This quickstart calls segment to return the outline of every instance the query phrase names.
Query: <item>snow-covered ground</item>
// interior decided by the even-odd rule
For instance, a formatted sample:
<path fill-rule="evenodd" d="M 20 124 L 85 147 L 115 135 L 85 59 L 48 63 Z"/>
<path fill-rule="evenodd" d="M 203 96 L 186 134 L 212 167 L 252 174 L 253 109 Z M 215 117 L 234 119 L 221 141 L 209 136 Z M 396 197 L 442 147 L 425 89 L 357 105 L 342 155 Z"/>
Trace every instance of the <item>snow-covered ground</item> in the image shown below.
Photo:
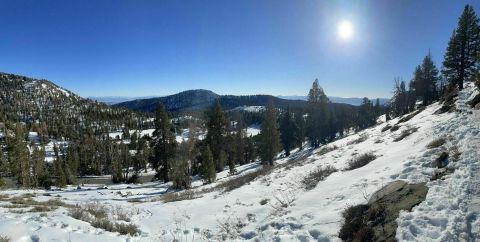
<path fill-rule="evenodd" d="M 231 241 L 339 241 L 338 234 L 342 221 L 341 214 L 347 206 L 366 203 L 370 195 L 391 181 L 401 180 L 413 183 L 424 181 L 429 188 L 426 200 L 409 212 L 403 210 L 398 219 L 397 240 L 402 241 L 474 241 L 480 239 L 479 201 L 480 139 L 480 110 L 471 110 L 464 103 L 478 93 L 471 83 L 460 93 L 457 103 L 457 112 L 435 115 L 434 112 L 440 108 L 440 104 L 433 104 L 408 121 L 398 124 L 400 128 L 396 131 L 381 131 L 388 123 L 384 123 L 326 145 L 333 151 L 321 152 L 325 147 L 314 150 L 295 151 L 290 158 L 279 159 L 275 169 L 243 186 L 227 192 L 217 189 L 208 189 L 234 178 L 259 169 L 260 165 L 255 163 L 237 167 L 238 175 L 229 176 L 227 170 L 218 174 L 216 183 L 203 186 L 201 181 L 195 179 L 192 199 L 166 203 L 161 200 L 173 195 L 167 184 L 149 183 L 138 185 L 118 185 L 102 190 L 93 185 L 77 190 L 75 186 L 59 191 L 27 190 L 1 190 L 0 195 L 17 196 L 27 193 L 35 193 L 34 199 L 40 201 L 56 198 L 73 205 L 96 201 L 113 209 L 120 208 L 129 213 L 131 222 L 139 226 L 141 234 L 134 237 L 117 234 L 94 228 L 90 224 L 70 217 L 66 208 L 61 207 L 44 215 L 28 212 L 15 214 L 11 208 L 4 208 L 9 202 L 0 202 L 0 232 L 16 241 L 29 241 L 36 239 L 48 241 L 171 241 L 174 237 L 179 241 L 216 241 L 222 238 Z M 430 178 L 438 171 L 433 162 L 442 151 L 461 151 L 458 161 L 451 159 L 447 167 L 454 172 L 433 182 Z M 328 165 L 338 168 L 338 172 L 333 173 L 311 190 L 304 190 L 301 180 L 311 171 Z M 369 152 L 378 157 L 364 167 L 349 171 L 343 170 L 352 158 Z M 445 145 L 431 149 L 426 148 L 427 144 L 440 137 L 446 137 Z M 398 142 L 393 141 L 404 131 L 411 128 L 419 129 Z M 387 122 L 392 126 L 398 123 L 399 117 Z"/>

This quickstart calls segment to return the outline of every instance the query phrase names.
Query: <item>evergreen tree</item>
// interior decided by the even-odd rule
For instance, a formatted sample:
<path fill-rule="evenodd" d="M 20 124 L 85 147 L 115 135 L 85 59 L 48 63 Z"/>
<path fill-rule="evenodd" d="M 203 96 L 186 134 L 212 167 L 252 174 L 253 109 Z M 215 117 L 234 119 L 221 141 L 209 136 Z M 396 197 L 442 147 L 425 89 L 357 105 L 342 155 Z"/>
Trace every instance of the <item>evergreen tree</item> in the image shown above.
<path fill-rule="evenodd" d="M 425 57 L 421 66 L 417 66 L 414 74 L 414 78 L 411 83 L 410 88 L 412 95 L 411 99 L 413 99 L 411 102 L 415 103 L 419 97 L 421 101 L 424 106 L 431 104 L 438 97 L 437 93 L 438 71 L 433 61 L 432 57 L 430 53 Z"/>
<path fill-rule="evenodd" d="M 26 141 L 26 137 L 24 127 L 20 124 L 15 125 L 15 130 L 14 137 L 9 137 L 7 142 L 8 158 L 10 169 L 11 175 L 16 178 L 17 184 L 21 185 L 25 187 L 30 187 L 30 174 L 31 170 L 29 156 L 29 152 Z"/>
<path fill-rule="evenodd" d="M 299 149 L 303 149 L 303 142 L 305 141 L 306 133 L 306 125 L 305 118 L 303 114 L 304 113 L 295 113 L 294 117 L 296 126 L 298 127 L 297 138 L 298 143 L 297 145 L 301 148 Z"/>
<path fill-rule="evenodd" d="M 466 80 L 470 80 L 475 73 L 480 44 L 480 32 L 479 21 L 471 5 L 466 5 L 460 18 L 456 29 L 453 33 L 448 44 L 447 50 L 444 57 L 442 74 L 444 75 L 451 84 L 457 85 L 460 90 L 463 89 L 463 82 Z"/>
<path fill-rule="evenodd" d="M 55 144 L 54 146 L 54 150 L 55 156 L 54 165 L 55 173 L 57 177 L 57 179 L 56 184 L 60 187 L 65 187 L 67 184 L 67 178 L 65 173 L 63 163 L 64 165 L 63 158 L 60 156 L 58 147 Z"/>
<path fill-rule="evenodd" d="M 201 163 L 200 170 L 200 176 L 205 182 L 210 183 L 214 182 L 216 178 L 216 175 L 215 164 L 213 160 L 213 156 L 208 145 L 204 145 L 206 146 L 203 146 L 201 154 L 199 158 L 199 163 Z"/>
<path fill-rule="evenodd" d="M 319 85 L 317 78 L 313 83 L 308 95 L 309 109 L 307 120 L 307 136 L 312 146 L 316 148 L 320 146 L 320 144 L 324 143 L 330 135 L 330 121 L 331 115 L 328 106 L 329 101 L 322 88 Z"/>
<path fill-rule="evenodd" d="M 265 113 L 264 119 L 261 125 L 260 140 L 259 142 L 260 156 L 263 164 L 273 166 L 274 162 L 273 161 L 277 154 L 281 150 L 280 135 L 279 128 L 276 111 L 272 103 L 270 101 L 266 108 Z"/>
<path fill-rule="evenodd" d="M 366 97 L 364 97 L 362 101 L 362 103 L 359 107 L 359 119 L 358 124 L 360 129 L 364 129 L 373 125 L 376 123 L 376 117 L 374 107 L 371 101 Z"/>
<path fill-rule="evenodd" d="M 170 181 L 169 177 L 170 163 L 174 157 L 176 152 L 177 147 L 177 143 L 173 131 L 172 124 L 167 113 L 163 104 L 160 104 L 156 112 L 155 119 L 155 130 L 153 133 L 153 143 L 154 155 L 152 163 L 153 167 L 157 172 L 156 177 L 165 181 L 166 182 Z"/>
<path fill-rule="evenodd" d="M 395 79 L 395 85 L 391 102 L 391 111 L 394 117 L 400 116 L 406 114 L 408 111 L 408 91 L 407 93 L 405 82 L 399 79 Z"/>
<path fill-rule="evenodd" d="M 209 146 L 211 150 L 216 167 L 216 170 L 220 172 L 224 169 L 225 161 L 224 157 L 220 157 L 222 151 L 224 151 L 224 145 L 225 139 L 227 132 L 227 127 L 228 123 L 221 106 L 218 100 L 215 105 L 207 113 L 207 132 L 206 141 Z"/>
<path fill-rule="evenodd" d="M 184 142 L 180 144 L 179 152 L 176 154 L 175 162 L 173 162 L 170 176 L 172 180 L 173 187 L 177 189 L 187 189 L 191 187 L 191 182 L 192 180 L 190 174 L 191 173 L 190 166 L 190 161 L 189 148 L 188 143 Z"/>
<path fill-rule="evenodd" d="M 293 117 L 291 112 L 288 110 L 281 115 L 280 122 L 280 126 L 281 140 L 286 156 L 290 156 L 290 151 L 299 143 L 298 132 L 299 134 L 299 129 Z"/>

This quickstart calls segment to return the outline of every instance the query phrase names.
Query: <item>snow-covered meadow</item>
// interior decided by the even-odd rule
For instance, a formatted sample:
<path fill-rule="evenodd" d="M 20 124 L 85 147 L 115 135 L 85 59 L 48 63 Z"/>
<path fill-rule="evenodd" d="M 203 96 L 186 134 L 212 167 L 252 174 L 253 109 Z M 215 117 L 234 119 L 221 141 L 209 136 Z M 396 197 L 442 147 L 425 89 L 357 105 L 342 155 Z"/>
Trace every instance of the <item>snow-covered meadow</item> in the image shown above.
<path fill-rule="evenodd" d="M 339 241 L 338 232 L 342 223 L 341 213 L 349 206 L 366 203 L 370 195 L 391 181 L 400 180 L 412 183 L 425 182 L 429 189 L 426 200 L 409 212 L 404 210 L 397 219 L 398 227 L 396 236 L 399 241 L 473 241 L 480 238 L 479 202 L 480 190 L 480 111 L 468 108 L 464 103 L 478 93 L 471 83 L 459 95 L 456 112 L 439 114 L 433 113 L 441 107 L 437 102 L 407 121 L 399 123 L 400 118 L 381 123 L 374 127 L 338 140 L 318 149 L 295 150 L 290 157 L 278 159 L 276 167 L 262 174 L 256 179 L 238 188 L 225 190 L 223 185 L 234 179 L 256 171 L 261 167 L 258 163 L 237 167 L 237 174 L 231 177 L 226 170 L 217 175 L 218 180 L 212 184 L 204 185 L 198 179 L 193 182 L 194 188 L 180 196 L 187 199 L 176 201 L 175 192 L 166 184 L 155 182 L 133 185 L 115 185 L 103 190 L 103 184 L 81 186 L 52 191 L 36 190 L 0 190 L 0 233 L 16 241 L 170 241 L 216 241 L 224 239 L 230 241 Z M 122 235 L 95 228 L 91 224 L 71 217 L 68 206 L 60 206 L 52 211 L 40 212 L 30 212 L 30 207 L 14 208 L 11 197 L 27 196 L 38 202 L 58 199 L 68 205 L 84 205 L 97 202 L 110 210 L 109 220 L 129 224 L 136 224 L 141 232 L 136 236 Z M 442 179 L 430 181 L 438 171 L 433 162 L 442 151 L 458 150 L 461 154 L 457 160 L 450 159 L 447 167 L 453 171 Z M 302 181 L 312 170 L 331 165 L 338 170 L 310 190 L 306 190 Z M 347 171 L 348 163 L 354 158 L 367 153 L 374 154 L 377 158 L 361 168 Z M 445 145 L 430 149 L 426 147 L 431 141 L 442 137 L 446 139 Z M 395 141 L 404 131 L 418 129 L 399 141 Z M 129 222 L 121 221 L 116 210 L 128 215 Z M 400 127 L 397 131 L 383 130 L 387 125 Z"/>

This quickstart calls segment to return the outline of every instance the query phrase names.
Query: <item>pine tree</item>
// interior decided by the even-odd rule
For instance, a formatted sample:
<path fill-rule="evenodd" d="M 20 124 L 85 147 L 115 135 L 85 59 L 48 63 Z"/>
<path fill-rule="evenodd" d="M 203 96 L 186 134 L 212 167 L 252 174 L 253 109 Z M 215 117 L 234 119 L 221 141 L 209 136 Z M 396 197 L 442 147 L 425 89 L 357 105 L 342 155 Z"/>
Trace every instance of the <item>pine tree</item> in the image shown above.
<path fill-rule="evenodd" d="M 303 114 L 304 113 L 295 113 L 294 117 L 296 125 L 298 128 L 297 139 L 298 137 L 298 145 L 302 151 L 303 147 L 303 144 L 305 140 L 306 134 L 306 125 L 305 118 Z"/>
<path fill-rule="evenodd" d="M 172 163 L 172 167 L 170 176 L 172 180 L 173 187 L 177 189 L 187 189 L 191 187 L 191 182 L 192 180 L 190 175 L 191 171 L 190 170 L 189 149 L 188 144 L 185 142 L 180 144 L 179 152 L 177 154 L 174 162 Z"/>
<path fill-rule="evenodd" d="M 221 106 L 218 100 L 215 105 L 207 113 L 207 132 L 206 141 L 209 146 L 211 150 L 216 167 L 216 170 L 220 172 L 224 169 L 225 164 L 225 160 L 220 157 L 221 152 L 224 151 L 224 147 L 225 139 L 227 132 L 227 127 L 228 123 Z"/>
<path fill-rule="evenodd" d="M 410 90 L 412 94 L 410 103 L 415 103 L 419 97 L 422 102 L 423 106 L 429 105 L 438 98 L 437 92 L 437 88 L 438 76 L 439 72 L 434 63 L 431 55 L 429 51 L 427 56 L 423 60 L 422 65 L 416 67 L 413 79 L 410 86 Z M 413 108 L 411 106 L 410 112 Z"/>
<path fill-rule="evenodd" d="M 273 166 L 274 162 L 273 161 L 277 154 L 281 150 L 280 135 L 279 128 L 276 111 L 273 105 L 270 101 L 265 110 L 265 115 L 263 121 L 261 125 L 261 130 L 259 140 L 260 157 L 263 164 Z"/>
<path fill-rule="evenodd" d="M 364 97 L 362 101 L 362 103 L 359 107 L 359 113 L 358 111 L 359 117 L 358 123 L 360 129 L 364 129 L 371 126 L 375 124 L 376 120 L 375 112 L 374 107 L 371 101 L 366 97 Z"/>
<path fill-rule="evenodd" d="M 471 5 L 466 5 L 460 18 L 456 29 L 453 33 L 448 44 L 447 50 L 444 57 L 442 74 L 444 75 L 451 84 L 457 85 L 460 90 L 463 89 L 463 82 L 466 80 L 470 80 L 476 71 L 476 66 L 480 45 L 480 32 L 479 21 Z"/>
<path fill-rule="evenodd" d="M 330 110 L 328 106 L 329 101 L 322 88 L 319 85 L 317 78 L 313 83 L 308 95 L 309 109 L 307 120 L 307 136 L 312 146 L 316 148 L 320 146 L 320 144 L 324 143 L 331 134 L 330 127 L 330 121 L 331 115 Z"/>
<path fill-rule="evenodd" d="M 409 108 L 408 101 L 408 91 L 407 93 L 405 82 L 399 79 L 395 79 L 395 85 L 393 93 L 394 93 L 391 102 L 391 111 L 394 117 L 400 116 L 405 114 L 407 113 Z"/>
<path fill-rule="evenodd" d="M 153 159 L 152 164 L 154 168 L 157 172 L 156 177 L 165 181 L 166 182 L 170 181 L 169 177 L 170 163 L 174 157 L 176 152 L 177 147 L 177 143 L 173 131 L 172 124 L 167 113 L 163 104 L 160 104 L 156 112 L 155 121 L 155 130 L 153 133 L 153 143 L 154 155 Z"/>
<path fill-rule="evenodd" d="M 54 148 L 55 158 L 54 163 L 55 173 L 57 177 L 57 181 L 56 182 L 59 187 L 65 187 L 67 184 L 67 178 L 64 169 L 63 163 L 63 158 L 60 156 L 58 147 L 55 145 L 54 144 Z"/>
<path fill-rule="evenodd" d="M 281 140 L 283 147 L 285 151 L 285 155 L 288 156 L 290 155 L 290 151 L 299 143 L 298 132 L 299 134 L 299 129 L 293 117 L 291 112 L 288 110 L 283 113 L 283 114 L 280 119 L 280 126 Z"/>
<path fill-rule="evenodd" d="M 202 149 L 201 155 L 199 159 L 201 164 L 200 169 L 200 176 L 205 182 L 210 183 L 214 182 L 216 178 L 216 175 L 215 164 L 213 160 L 213 156 L 208 145 L 204 145 Z"/>
<path fill-rule="evenodd" d="M 8 158 L 10 169 L 11 175 L 16 178 L 17 184 L 21 185 L 25 187 L 30 187 L 30 175 L 31 169 L 29 155 L 28 147 L 27 147 L 25 131 L 23 125 L 17 124 L 15 127 L 15 133 L 13 138 L 9 137 L 7 142 Z"/>

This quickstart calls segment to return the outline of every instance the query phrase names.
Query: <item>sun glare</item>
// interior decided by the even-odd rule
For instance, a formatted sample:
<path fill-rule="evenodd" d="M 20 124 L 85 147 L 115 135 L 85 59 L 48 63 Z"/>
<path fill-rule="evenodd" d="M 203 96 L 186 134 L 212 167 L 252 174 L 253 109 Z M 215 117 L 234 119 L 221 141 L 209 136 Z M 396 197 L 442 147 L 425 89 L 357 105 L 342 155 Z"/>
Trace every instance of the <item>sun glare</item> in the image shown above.
<path fill-rule="evenodd" d="M 353 33 L 353 26 L 350 21 L 344 20 L 338 24 L 338 34 L 341 39 L 346 40 L 350 39 L 352 37 Z"/>

